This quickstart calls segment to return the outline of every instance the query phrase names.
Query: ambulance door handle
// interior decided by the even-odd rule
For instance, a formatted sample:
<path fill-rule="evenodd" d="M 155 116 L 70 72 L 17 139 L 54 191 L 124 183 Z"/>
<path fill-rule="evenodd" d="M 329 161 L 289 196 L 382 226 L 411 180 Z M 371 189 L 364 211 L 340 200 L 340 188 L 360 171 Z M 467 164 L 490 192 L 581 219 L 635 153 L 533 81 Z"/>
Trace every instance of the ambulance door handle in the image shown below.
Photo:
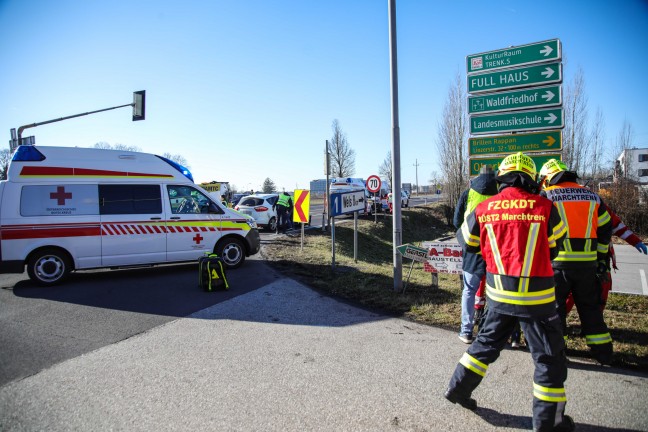
<path fill-rule="evenodd" d="M 161 217 L 152 217 L 149 219 L 154 220 L 161 220 Z"/>
<path fill-rule="evenodd" d="M 171 217 L 170 219 L 174 220 L 178 220 L 182 218 L 178 217 Z"/>

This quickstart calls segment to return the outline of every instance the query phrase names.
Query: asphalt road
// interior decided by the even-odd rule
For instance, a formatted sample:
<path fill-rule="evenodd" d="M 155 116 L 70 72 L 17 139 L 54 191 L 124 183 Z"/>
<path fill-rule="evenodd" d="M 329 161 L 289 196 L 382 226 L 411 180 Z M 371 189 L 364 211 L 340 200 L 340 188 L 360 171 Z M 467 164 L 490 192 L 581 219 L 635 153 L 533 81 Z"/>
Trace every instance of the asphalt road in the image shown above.
<path fill-rule="evenodd" d="M 30 376 L 0 386 L 0 431 L 46 431 L 276 431 L 280 432 L 337 431 L 519 431 L 531 429 L 533 363 L 528 352 L 505 350 L 490 368 L 481 386 L 473 394 L 480 406 L 474 413 L 449 403 L 441 396 L 466 346 L 458 341 L 455 332 L 418 324 L 364 310 L 319 293 L 289 279 L 281 278 L 260 288 L 106 346 L 59 363 Z M 567 413 L 575 419 L 578 432 L 648 431 L 648 413 L 645 406 L 648 376 L 611 368 L 599 368 L 587 363 L 571 362 L 567 383 Z"/>
<path fill-rule="evenodd" d="M 643 295 L 648 295 L 648 256 L 641 253 L 635 248 L 626 244 L 613 245 L 617 258 L 617 263 L 618 271 L 612 271 L 612 292 Z"/>
<path fill-rule="evenodd" d="M 232 287 L 230 291 L 206 293 L 197 286 L 197 264 L 172 265 L 126 270 L 102 270 L 74 273 L 68 282 L 60 286 L 45 288 L 34 285 L 25 274 L 0 274 L 0 385 L 35 374 L 56 364 L 142 333 L 156 327 L 264 286 L 279 277 L 262 262 L 254 258 L 248 260 L 241 268 L 228 272 L 228 279 Z"/>

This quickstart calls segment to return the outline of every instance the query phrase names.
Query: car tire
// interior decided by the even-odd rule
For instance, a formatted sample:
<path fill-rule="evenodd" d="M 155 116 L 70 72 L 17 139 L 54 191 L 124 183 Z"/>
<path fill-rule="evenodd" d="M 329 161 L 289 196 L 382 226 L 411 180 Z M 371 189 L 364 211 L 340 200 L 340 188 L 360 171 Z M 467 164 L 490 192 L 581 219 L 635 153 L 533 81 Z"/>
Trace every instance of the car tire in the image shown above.
<path fill-rule="evenodd" d="M 246 252 L 242 242 L 238 239 L 234 237 L 227 237 L 223 239 L 216 245 L 215 252 L 222 260 L 228 269 L 235 269 L 239 267 L 245 262 Z"/>
<path fill-rule="evenodd" d="M 27 266 L 27 272 L 30 279 L 39 285 L 44 286 L 53 286 L 62 282 L 67 278 L 71 271 L 71 260 L 69 256 L 64 250 L 49 248 L 37 251 L 29 258 Z"/>
<path fill-rule="evenodd" d="M 275 217 L 272 217 L 269 221 L 267 227 L 268 230 L 272 232 L 275 232 L 277 228 L 277 221 Z"/>

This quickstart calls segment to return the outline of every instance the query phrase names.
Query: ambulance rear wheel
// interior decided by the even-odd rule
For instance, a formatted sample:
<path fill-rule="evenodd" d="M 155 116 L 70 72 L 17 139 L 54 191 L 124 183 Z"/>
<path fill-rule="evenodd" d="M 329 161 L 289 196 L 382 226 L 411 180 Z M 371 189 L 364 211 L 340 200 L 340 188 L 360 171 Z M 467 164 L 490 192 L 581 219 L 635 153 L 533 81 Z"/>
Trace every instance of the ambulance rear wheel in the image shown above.
<path fill-rule="evenodd" d="M 64 280 L 68 276 L 71 271 L 71 262 L 68 255 L 64 251 L 55 249 L 44 249 L 34 253 L 30 258 L 28 262 L 27 272 L 31 280 L 42 286 L 50 286 L 58 284 Z"/>
<path fill-rule="evenodd" d="M 245 249 L 241 241 L 233 237 L 222 239 L 217 245 L 215 252 L 220 256 L 228 269 L 235 269 L 241 266 L 245 259 Z"/>

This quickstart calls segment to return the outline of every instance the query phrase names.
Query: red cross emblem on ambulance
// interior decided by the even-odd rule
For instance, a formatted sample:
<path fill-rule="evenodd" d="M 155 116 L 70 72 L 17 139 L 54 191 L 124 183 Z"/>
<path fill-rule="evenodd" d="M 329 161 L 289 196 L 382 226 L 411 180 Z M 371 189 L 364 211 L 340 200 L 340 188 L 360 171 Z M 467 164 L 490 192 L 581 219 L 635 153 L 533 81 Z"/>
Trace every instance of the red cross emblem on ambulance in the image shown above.
<path fill-rule="evenodd" d="M 54 192 L 50 193 L 50 199 L 54 199 L 57 200 L 57 205 L 65 205 L 66 203 L 66 199 L 71 199 L 73 194 L 69 192 L 65 192 L 65 187 L 63 186 L 58 186 L 56 192 Z"/>
<path fill-rule="evenodd" d="M 197 236 L 192 237 L 194 238 L 193 239 L 196 244 L 200 244 L 201 241 L 205 239 L 199 233 L 195 235 Z"/>

